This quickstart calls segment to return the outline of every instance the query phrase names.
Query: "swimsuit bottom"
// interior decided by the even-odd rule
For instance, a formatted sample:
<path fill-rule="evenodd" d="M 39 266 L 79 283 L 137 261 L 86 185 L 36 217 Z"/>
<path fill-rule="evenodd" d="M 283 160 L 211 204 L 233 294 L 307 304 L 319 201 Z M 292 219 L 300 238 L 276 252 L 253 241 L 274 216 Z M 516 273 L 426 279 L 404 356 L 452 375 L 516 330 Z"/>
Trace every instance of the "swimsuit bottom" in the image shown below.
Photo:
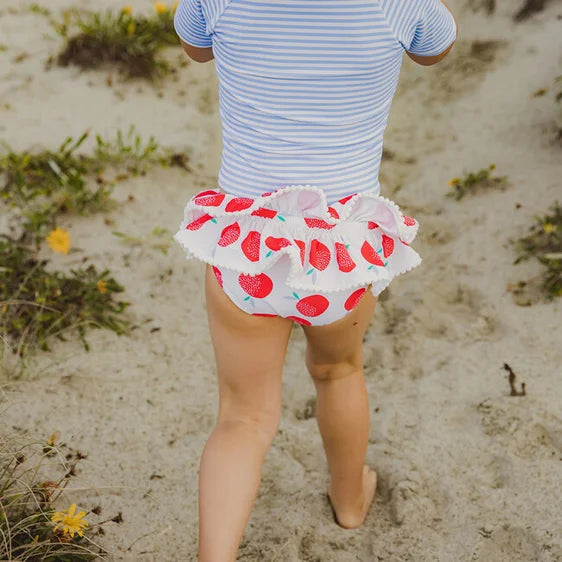
<path fill-rule="evenodd" d="M 377 194 L 367 192 L 350 195 L 328 205 L 323 191 L 318 187 L 307 185 L 289 185 L 255 198 L 235 196 L 216 189 L 199 192 L 190 199 L 184 209 L 184 218 L 173 239 L 185 250 L 187 259 L 195 258 L 211 265 L 215 275 L 224 292 L 244 312 L 259 316 L 282 316 L 305 326 L 329 324 L 344 317 L 357 305 L 368 289 L 377 297 L 389 284 L 394 277 L 419 265 L 422 258 L 409 246 L 417 234 L 418 222 L 402 213 L 395 203 Z"/>

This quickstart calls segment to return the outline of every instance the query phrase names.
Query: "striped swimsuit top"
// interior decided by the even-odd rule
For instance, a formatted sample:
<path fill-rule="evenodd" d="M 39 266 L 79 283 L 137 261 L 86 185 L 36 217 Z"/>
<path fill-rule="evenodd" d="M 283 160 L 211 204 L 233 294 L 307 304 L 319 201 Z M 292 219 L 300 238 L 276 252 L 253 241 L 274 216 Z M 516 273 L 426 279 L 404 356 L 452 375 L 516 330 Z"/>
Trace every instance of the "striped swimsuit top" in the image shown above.
<path fill-rule="evenodd" d="M 353 193 L 368 192 L 381 193 L 378 175 L 382 153 L 383 137 L 405 50 L 415 55 L 430 56 L 444 52 L 456 39 L 456 26 L 452 15 L 439 0 L 182 0 L 175 11 L 175 30 L 184 42 L 197 47 L 213 47 L 218 82 L 223 148 L 218 183 L 225 192 L 252 198 L 290 184 L 309 184 L 323 189 L 329 203 Z"/>

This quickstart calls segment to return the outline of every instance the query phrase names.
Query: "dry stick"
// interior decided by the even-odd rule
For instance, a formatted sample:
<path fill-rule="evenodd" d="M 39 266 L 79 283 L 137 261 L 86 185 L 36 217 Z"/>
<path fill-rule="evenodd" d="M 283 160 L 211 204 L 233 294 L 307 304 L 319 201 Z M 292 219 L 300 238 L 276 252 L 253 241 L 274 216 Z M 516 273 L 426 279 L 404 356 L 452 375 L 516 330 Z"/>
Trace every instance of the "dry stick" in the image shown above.
<path fill-rule="evenodd" d="M 510 387 L 510 396 L 526 396 L 526 386 L 525 382 L 521 383 L 521 390 L 517 391 L 515 384 L 516 376 L 514 372 L 510 366 L 506 363 L 504 363 L 503 368 L 509 373 L 508 380 Z"/>
<path fill-rule="evenodd" d="M 156 537 L 162 536 L 162 535 L 166 533 L 173 528 L 170 525 L 169 526 L 160 531 L 154 531 L 143 534 L 138 537 L 127 547 L 126 551 L 131 551 L 132 547 L 140 540 L 144 538 L 154 534 L 157 533 Z"/>

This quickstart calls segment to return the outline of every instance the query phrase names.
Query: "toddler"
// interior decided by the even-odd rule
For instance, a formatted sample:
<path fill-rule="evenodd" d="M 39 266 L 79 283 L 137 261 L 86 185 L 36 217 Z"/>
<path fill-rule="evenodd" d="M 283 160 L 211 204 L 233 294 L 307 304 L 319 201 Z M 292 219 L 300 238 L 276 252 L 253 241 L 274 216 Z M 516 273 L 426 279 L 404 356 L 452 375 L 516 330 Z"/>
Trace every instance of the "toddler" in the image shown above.
<path fill-rule="evenodd" d="M 384 132 L 404 53 L 420 65 L 434 65 L 449 52 L 458 34 L 455 19 L 442 0 L 181 0 L 175 15 L 175 28 L 189 57 L 198 62 L 215 61 L 218 80 L 223 149 L 217 185 L 191 196 L 175 239 L 190 257 L 206 263 L 205 293 L 210 335 L 216 359 L 219 396 L 217 423 L 204 448 L 199 471 L 199 560 L 207 562 L 234 561 L 259 487 L 263 460 L 280 422 L 282 368 L 292 325 L 301 325 L 307 342 L 305 362 L 317 392 L 316 416 L 328 463 L 330 479 L 327 495 L 336 523 L 346 529 L 356 528 L 364 522 L 376 490 L 376 473 L 365 464 L 369 430 L 369 407 L 363 372 L 362 341 L 379 295 L 394 277 L 417 266 L 422 261 L 411 245 L 419 224 L 381 194 L 378 176 Z"/>

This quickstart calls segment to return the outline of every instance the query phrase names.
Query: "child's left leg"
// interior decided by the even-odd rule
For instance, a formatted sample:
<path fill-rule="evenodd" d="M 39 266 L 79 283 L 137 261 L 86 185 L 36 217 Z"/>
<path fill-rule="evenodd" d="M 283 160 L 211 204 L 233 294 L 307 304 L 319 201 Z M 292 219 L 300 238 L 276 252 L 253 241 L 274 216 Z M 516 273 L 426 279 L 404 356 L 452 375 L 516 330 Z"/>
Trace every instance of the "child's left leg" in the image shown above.
<path fill-rule="evenodd" d="M 207 442 L 201 459 L 199 481 L 199 562 L 234 562 L 260 483 L 263 460 L 278 428 L 281 412 L 281 377 L 292 321 L 278 317 L 265 318 L 250 315 L 240 310 L 221 289 L 211 268 L 207 265 L 206 278 L 206 295 L 209 326 L 216 359 L 219 384 L 219 409 L 217 423 Z"/>

